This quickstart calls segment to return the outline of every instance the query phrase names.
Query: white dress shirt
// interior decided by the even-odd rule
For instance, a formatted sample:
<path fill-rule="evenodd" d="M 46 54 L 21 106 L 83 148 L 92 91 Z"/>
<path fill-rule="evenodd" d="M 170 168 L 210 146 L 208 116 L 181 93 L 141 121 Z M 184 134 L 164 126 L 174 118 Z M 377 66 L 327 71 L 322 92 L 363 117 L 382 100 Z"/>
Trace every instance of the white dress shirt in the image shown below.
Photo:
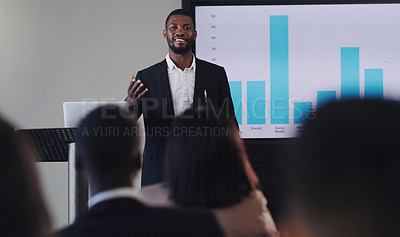
<path fill-rule="evenodd" d="M 168 54 L 166 57 L 168 68 L 168 75 L 173 105 L 175 116 L 178 116 L 186 110 L 192 107 L 193 103 L 194 92 L 195 80 L 195 76 L 196 64 L 194 55 L 192 55 L 193 58 L 192 63 L 190 68 L 186 68 L 182 71 L 181 69 L 177 67 Z"/>
<path fill-rule="evenodd" d="M 138 189 L 137 188 L 129 187 L 119 187 L 121 188 L 116 188 L 97 193 L 90 198 L 88 202 L 88 206 L 90 210 L 93 206 L 101 202 L 113 199 L 122 198 L 130 198 L 138 200 L 144 199 L 140 197 L 141 195 Z"/>

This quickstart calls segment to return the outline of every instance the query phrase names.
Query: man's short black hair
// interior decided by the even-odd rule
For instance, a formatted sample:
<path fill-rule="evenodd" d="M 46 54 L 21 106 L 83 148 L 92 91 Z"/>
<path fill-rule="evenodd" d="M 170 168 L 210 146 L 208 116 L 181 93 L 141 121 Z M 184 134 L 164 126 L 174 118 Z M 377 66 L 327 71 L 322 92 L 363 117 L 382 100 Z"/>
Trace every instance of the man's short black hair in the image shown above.
<path fill-rule="evenodd" d="M 189 12 L 183 9 L 176 9 L 170 13 L 167 17 L 165 23 L 165 28 L 167 28 L 167 24 L 171 16 L 176 15 L 182 15 L 190 17 L 192 20 L 194 27 L 196 26 L 195 21 L 193 15 Z"/>
<path fill-rule="evenodd" d="M 305 123 L 290 165 L 290 192 L 288 197 L 296 207 L 303 211 L 302 220 L 308 219 L 314 230 L 320 232 L 319 236 L 400 236 L 398 214 L 400 210 L 400 193 L 398 189 L 400 182 L 400 151 L 399 146 L 400 124 L 400 105 L 394 102 L 377 100 L 352 100 L 329 103 L 316 110 L 315 118 L 309 118 Z M 332 230 L 344 232 L 333 232 Z M 342 223 L 346 223 L 338 228 Z"/>
<path fill-rule="evenodd" d="M 138 159 L 136 152 L 140 144 L 139 139 L 139 128 L 137 123 L 126 108 L 121 107 L 114 105 L 105 105 L 94 110 L 90 113 L 81 121 L 77 131 L 76 148 L 86 162 L 94 171 L 99 173 L 104 172 L 114 172 L 124 168 L 131 164 L 133 159 Z M 135 167 L 138 169 L 141 167 Z"/>
<path fill-rule="evenodd" d="M 233 121 L 226 118 L 218 109 L 213 108 L 211 104 L 207 104 L 206 107 L 198 107 L 187 110 L 180 116 L 175 119 L 171 126 L 165 153 L 165 177 L 170 189 L 170 198 L 180 206 L 195 208 L 221 208 L 233 205 L 239 203 L 242 198 L 249 195 L 251 191 L 251 186 L 242 161 L 242 154 L 239 152 L 241 144 L 236 141 L 235 136 L 239 136 L 238 131 Z M 196 131 L 196 134 L 187 131 Z"/>

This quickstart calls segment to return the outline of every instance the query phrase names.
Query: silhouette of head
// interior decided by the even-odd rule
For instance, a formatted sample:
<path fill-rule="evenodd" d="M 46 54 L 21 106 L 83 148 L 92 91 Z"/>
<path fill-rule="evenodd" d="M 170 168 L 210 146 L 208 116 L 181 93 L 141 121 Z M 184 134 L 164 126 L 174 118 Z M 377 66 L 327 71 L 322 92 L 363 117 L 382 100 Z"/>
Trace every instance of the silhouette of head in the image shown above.
<path fill-rule="evenodd" d="M 313 235 L 326 237 L 333 236 L 399 236 L 400 232 L 398 229 L 400 205 L 399 206 L 400 192 L 398 187 L 400 183 L 400 151 L 399 147 L 400 125 L 400 108 L 398 104 L 384 101 L 367 100 L 363 101 L 343 101 L 328 104 L 315 112 L 316 118 L 307 120 L 304 126 L 304 130 L 299 139 L 292 162 L 292 171 L 290 191 L 290 203 L 293 216 L 297 216 Z"/>
<path fill-rule="evenodd" d="M 20 137 L 10 125 L 2 119 L 0 119 L 0 152 L 1 156 L 0 163 L 0 190 L 2 190 L 0 197 L 0 217 L 1 221 L 0 236 L 16 236 L 37 237 L 49 235 L 50 225 L 50 220 L 39 185 L 34 163 L 37 159 L 32 149 L 24 138 Z"/>
<path fill-rule="evenodd" d="M 179 205 L 190 207 L 206 207 L 211 208 L 229 206 L 237 203 L 252 190 L 249 181 L 244 169 L 240 149 L 243 144 L 238 142 L 238 131 L 234 123 L 216 110 L 207 107 L 207 109 L 200 107 L 201 108 L 190 109 L 186 111 L 180 116 L 176 118 L 171 127 L 166 149 L 166 160 L 165 164 L 167 180 L 169 184 L 172 199 Z"/>
<path fill-rule="evenodd" d="M 82 120 L 78 128 L 77 133 L 76 149 L 77 163 L 82 164 L 85 171 L 101 185 L 116 186 L 121 186 L 126 185 L 128 181 L 141 167 L 141 153 L 139 149 L 139 132 L 137 123 L 123 107 L 112 105 L 106 105 L 98 108 L 91 112 L 86 118 Z"/>

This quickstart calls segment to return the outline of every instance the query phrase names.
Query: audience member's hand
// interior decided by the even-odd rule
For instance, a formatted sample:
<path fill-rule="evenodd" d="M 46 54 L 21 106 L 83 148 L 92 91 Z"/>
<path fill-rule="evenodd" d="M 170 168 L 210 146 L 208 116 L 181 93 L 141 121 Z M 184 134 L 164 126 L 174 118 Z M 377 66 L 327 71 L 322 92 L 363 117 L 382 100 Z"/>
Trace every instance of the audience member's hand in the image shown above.
<path fill-rule="evenodd" d="M 138 105 L 140 103 L 141 99 L 148 91 L 148 90 L 146 87 L 143 91 L 144 85 L 139 78 L 139 80 L 136 80 L 134 76 L 132 76 L 132 79 L 129 85 L 128 90 L 128 95 L 126 99 L 130 107 Z"/>

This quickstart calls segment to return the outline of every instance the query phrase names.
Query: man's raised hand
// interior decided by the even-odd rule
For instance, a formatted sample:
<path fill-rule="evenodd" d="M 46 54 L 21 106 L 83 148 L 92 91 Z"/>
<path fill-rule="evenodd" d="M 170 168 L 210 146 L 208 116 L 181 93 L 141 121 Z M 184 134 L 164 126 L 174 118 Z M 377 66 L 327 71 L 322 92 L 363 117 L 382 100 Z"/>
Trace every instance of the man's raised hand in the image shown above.
<path fill-rule="evenodd" d="M 141 99 L 148 91 L 148 89 L 147 88 L 143 89 L 144 87 L 144 85 L 139 78 L 139 80 L 136 80 L 134 76 L 132 76 L 131 81 L 128 88 L 128 95 L 126 99 L 129 105 L 129 107 L 138 105 L 140 103 Z"/>

